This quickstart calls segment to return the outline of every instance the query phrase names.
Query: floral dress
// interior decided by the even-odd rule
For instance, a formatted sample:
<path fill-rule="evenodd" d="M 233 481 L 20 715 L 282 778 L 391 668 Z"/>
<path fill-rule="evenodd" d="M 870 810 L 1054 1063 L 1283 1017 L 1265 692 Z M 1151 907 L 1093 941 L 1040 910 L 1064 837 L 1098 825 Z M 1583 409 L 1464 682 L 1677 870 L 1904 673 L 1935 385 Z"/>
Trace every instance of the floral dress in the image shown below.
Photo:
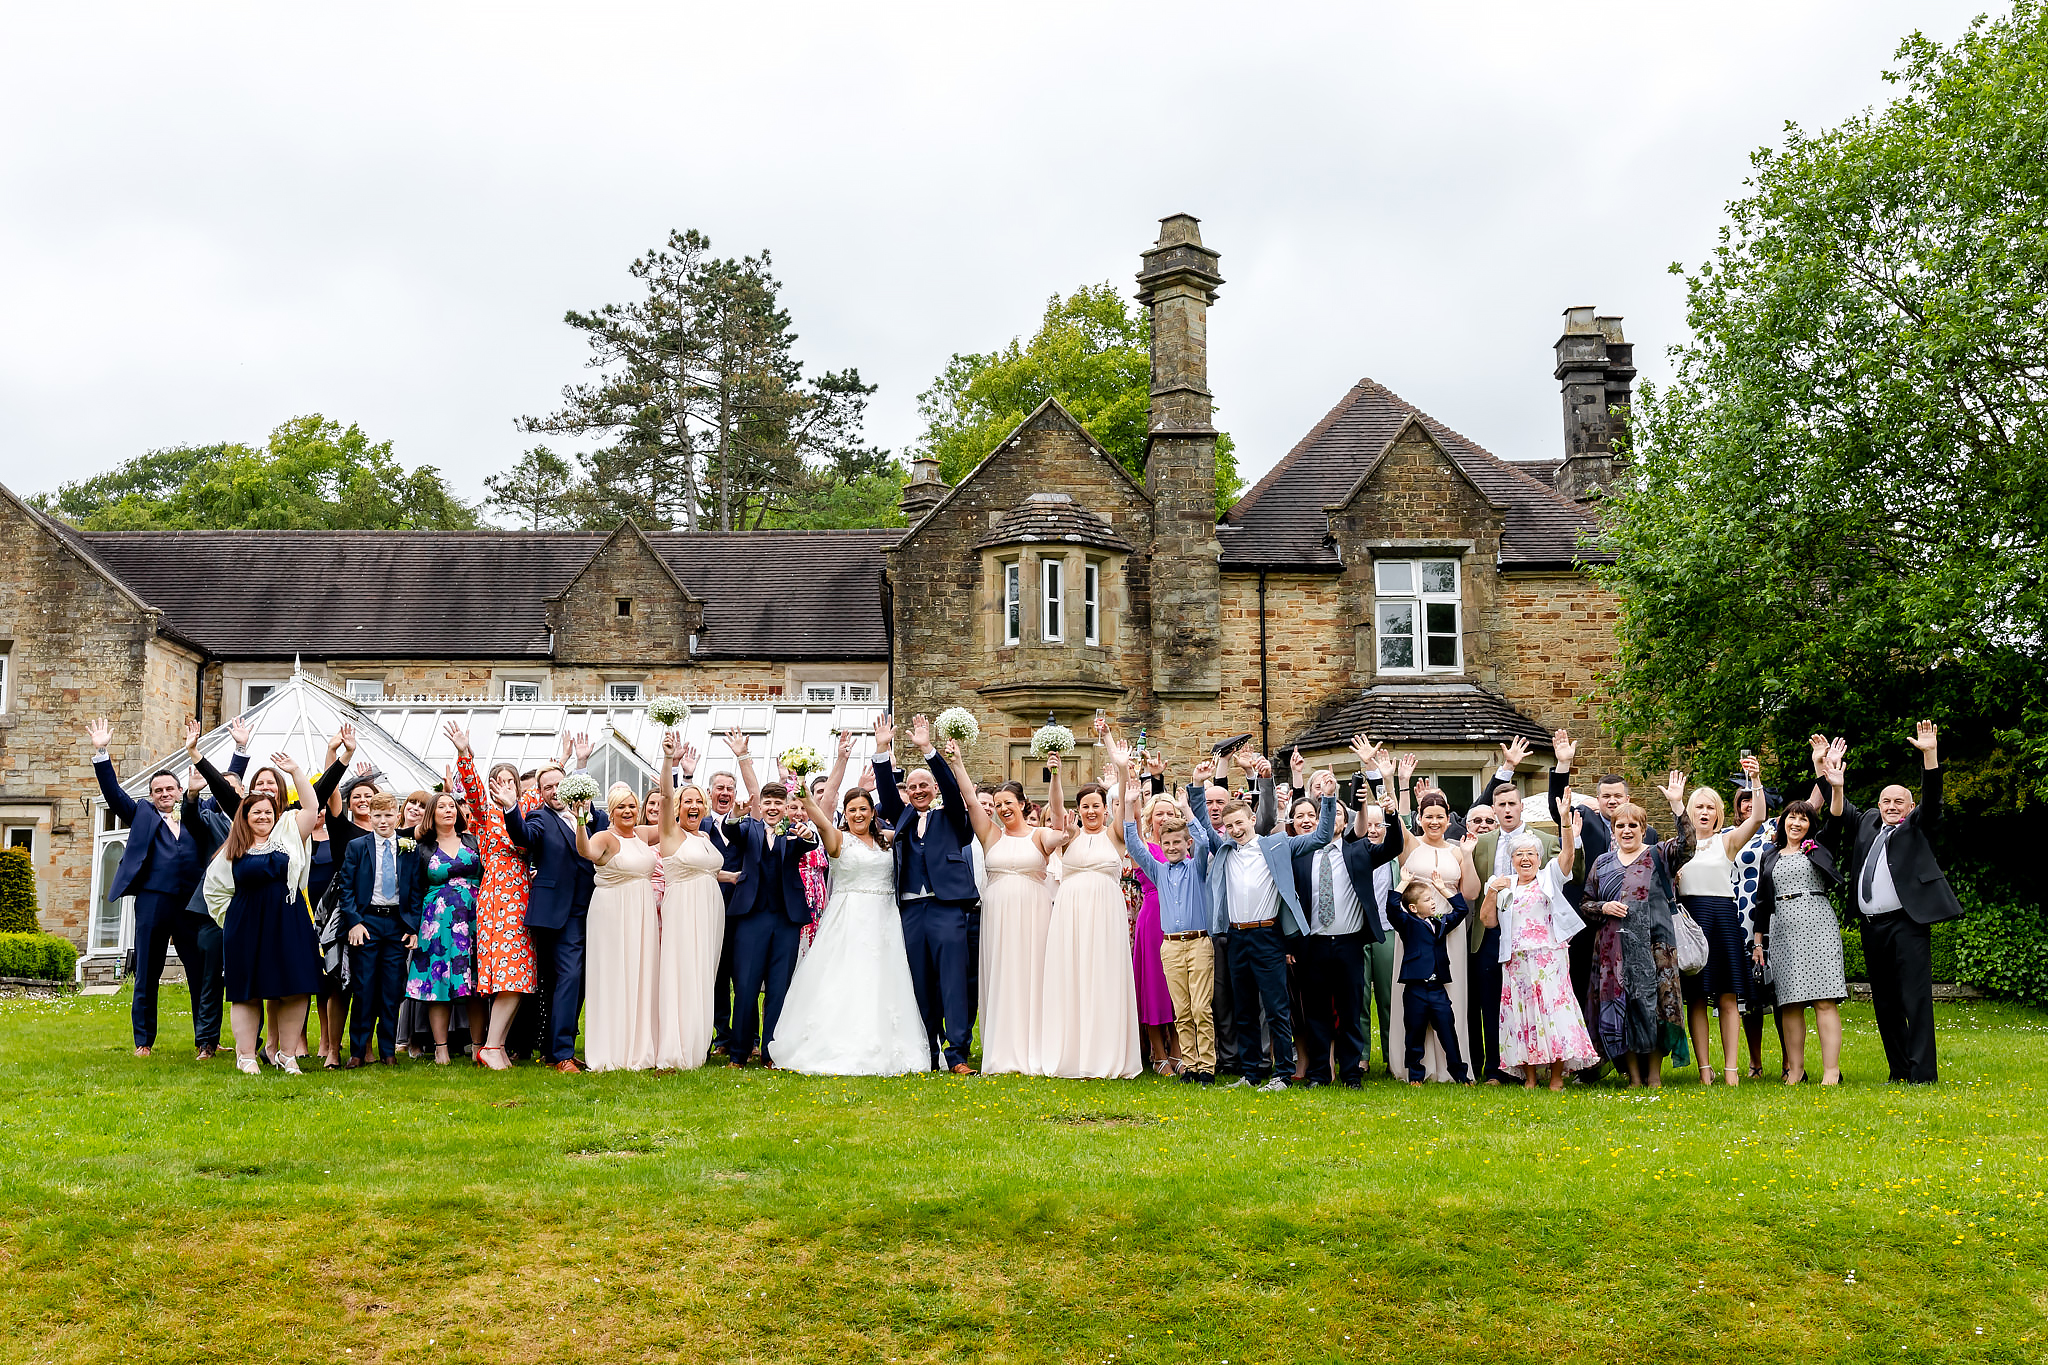
<path fill-rule="evenodd" d="M 416 1000 L 442 1002 L 469 997 L 474 991 L 474 966 L 470 927 L 474 921 L 480 882 L 485 870 L 482 857 L 466 838 L 459 852 L 451 857 L 434 842 L 426 846 L 425 880 L 427 888 L 422 905 L 420 931 L 408 964 L 407 997 Z"/>
<path fill-rule="evenodd" d="M 475 984 L 479 994 L 533 993 L 538 990 L 535 953 L 531 935 L 524 922 L 532 869 L 506 832 L 500 809 L 489 796 L 470 755 L 457 755 L 457 773 L 472 811 L 480 813 L 474 825 L 484 868 L 476 905 Z M 536 795 L 522 801 L 521 814 L 529 814 L 539 803 Z"/>
<path fill-rule="evenodd" d="M 1582 1011 L 1572 988 L 1566 945 L 1557 941 L 1549 907 L 1553 894 L 1561 894 L 1562 885 L 1553 862 L 1531 883 L 1511 887 L 1503 896 L 1513 898 L 1513 930 L 1512 952 L 1503 972 L 1500 1000 L 1500 1064 L 1504 1070 L 1561 1063 L 1576 1071 L 1601 1060 L 1586 1030 Z"/>

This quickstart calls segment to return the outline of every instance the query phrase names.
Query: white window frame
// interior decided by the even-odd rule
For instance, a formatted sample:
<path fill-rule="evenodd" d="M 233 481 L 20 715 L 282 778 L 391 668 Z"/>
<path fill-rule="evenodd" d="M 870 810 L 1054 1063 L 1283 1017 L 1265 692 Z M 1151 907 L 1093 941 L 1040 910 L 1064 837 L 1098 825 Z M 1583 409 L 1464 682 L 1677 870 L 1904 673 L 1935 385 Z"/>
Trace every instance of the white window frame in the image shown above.
<path fill-rule="evenodd" d="M 246 713 L 251 710 L 269 695 L 285 685 L 287 679 L 244 679 L 241 685 L 242 697 L 241 713 Z M 266 688 L 265 698 L 251 699 L 250 692 L 251 688 Z"/>
<path fill-rule="evenodd" d="M 1003 616 L 1004 645 L 1020 644 L 1022 621 L 1021 584 L 1021 562 L 1016 559 L 1001 562 L 1003 578 L 1002 604 Z"/>
<path fill-rule="evenodd" d="M 613 704 L 637 704 L 645 700 L 645 685 L 639 681 L 609 681 L 605 682 L 605 697 L 607 702 Z"/>
<path fill-rule="evenodd" d="M 11 650 L 0 650 L 0 714 L 5 714 L 8 709 L 11 679 Z"/>
<path fill-rule="evenodd" d="M 1456 554 L 1436 556 L 1418 554 L 1411 558 L 1375 560 L 1374 651 L 1376 673 L 1394 675 L 1455 674 L 1463 672 L 1462 641 L 1462 566 Z M 1423 590 L 1421 575 L 1424 565 L 1450 567 L 1452 587 L 1448 590 Z M 1406 638 L 1411 647 L 1410 665 L 1389 664 L 1386 660 L 1387 643 Z M 1404 634 L 1387 632 L 1388 612 L 1406 607 L 1410 630 Z M 1430 662 L 1430 643 L 1447 639 L 1451 647 L 1450 663 Z M 1431 607 L 1450 609 L 1450 631 L 1430 628 Z"/>
<path fill-rule="evenodd" d="M 502 699 L 509 702 L 524 702 L 528 703 L 541 701 L 544 688 L 542 681 L 531 679 L 504 679 L 501 685 Z M 516 694 L 514 689 L 530 689 L 530 696 L 523 692 Z"/>
<path fill-rule="evenodd" d="M 385 686 L 383 679 L 363 678 L 348 678 L 345 685 L 345 692 L 351 701 L 373 701 L 383 699 Z"/>
<path fill-rule="evenodd" d="M 1100 594 L 1101 567 L 1099 561 L 1090 560 L 1084 563 L 1083 586 L 1083 609 L 1084 643 L 1090 646 L 1100 645 L 1101 629 Z"/>
<path fill-rule="evenodd" d="M 800 685 L 800 700 L 807 705 L 842 704 L 873 704 L 879 699 L 879 685 L 871 681 L 808 681 Z"/>
<path fill-rule="evenodd" d="M 1041 638 L 1044 643 L 1053 644 L 1064 643 L 1064 563 L 1063 559 L 1047 557 L 1041 560 Z"/>

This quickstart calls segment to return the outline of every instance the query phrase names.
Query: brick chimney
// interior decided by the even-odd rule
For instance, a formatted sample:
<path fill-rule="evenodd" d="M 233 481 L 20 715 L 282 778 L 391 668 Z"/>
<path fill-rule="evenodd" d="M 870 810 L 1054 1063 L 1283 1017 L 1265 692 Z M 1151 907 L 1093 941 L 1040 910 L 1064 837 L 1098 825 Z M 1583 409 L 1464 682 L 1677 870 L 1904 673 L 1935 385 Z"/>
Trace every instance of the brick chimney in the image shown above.
<path fill-rule="evenodd" d="M 1590 501 L 1606 488 L 1626 464 L 1628 454 L 1626 420 L 1636 370 L 1632 361 L 1632 346 L 1624 338 L 1620 316 L 1595 316 L 1592 306 L 1578 306 L 1565 310 L 1565 329 L 1555 346 L 1555 375 L 1562 387 L 1565 458 L 1552 479 L 1557 492 L 1578 502 Z"/>
<path fill-rule="evenodd" d="M 1203 246 L 1196 217 L 1180 213 L 1163 219 L 1157 243 L 1143 254 L 1136 299 L 1151 311 L 1150 418 L 1146 449 L 1145 485 L 1154 502 L 1154 536 L 1150 564 L 1153 690 L 1160 697 L 1215 698 L 1221 688 L 1220 547 L 1215 534 L 1215 434 L 1206 362 L 1206 312 L 1223 280 L 1216 270 L 1219 254 Z"/>
<path fill-rule="evenodd" d="M 950 487 L 940 479 L 938 461 L 927 454 L 919 454 L 910 461 L 911 476 L 900 494 L 899 505 L 906 523 L 914 525 L 943 499 Z"/>

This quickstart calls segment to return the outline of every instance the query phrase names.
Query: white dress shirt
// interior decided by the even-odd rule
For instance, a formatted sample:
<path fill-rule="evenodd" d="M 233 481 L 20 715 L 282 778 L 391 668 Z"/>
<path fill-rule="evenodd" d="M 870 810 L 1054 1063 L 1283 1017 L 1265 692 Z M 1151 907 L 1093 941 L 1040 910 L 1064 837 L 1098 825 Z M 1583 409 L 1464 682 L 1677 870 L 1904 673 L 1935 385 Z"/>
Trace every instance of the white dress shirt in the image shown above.
<path fill-rule="evenodd" d="M 1361 932 L 1364 926 L 1363 910 L 1344 861 L 1340 835 L 1313 855 L 1309 891 L 1310 902 L 1304 908 L 1312 934 L 1336 936 Z M 1320 888 L 1326 865 L 1330 871 L 1335 909 L 1333 920 L 1327 928 L 1318 927 Z"/>
<path fill-rule="evenodd" d="M 1238 846 L 1230 856 L 1226 876 L 1230 918 L 1233 925 L 1276 919 L 1279 896 L 1266 863 L 1263 851 L 1255 840 L 1249 847 Z"/>

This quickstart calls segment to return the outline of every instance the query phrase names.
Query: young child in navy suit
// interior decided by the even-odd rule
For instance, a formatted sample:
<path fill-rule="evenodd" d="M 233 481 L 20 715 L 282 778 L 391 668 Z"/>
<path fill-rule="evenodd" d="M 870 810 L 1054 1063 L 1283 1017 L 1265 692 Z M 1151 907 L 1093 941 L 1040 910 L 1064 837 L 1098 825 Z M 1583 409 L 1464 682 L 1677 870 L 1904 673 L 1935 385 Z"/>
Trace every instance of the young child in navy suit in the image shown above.
<path fill-rule="evenodd" d="M 1399 976 L 1404 989 L 1405 1061 L 1410 1085 L 1422 1085 L 1424 1074 L 1422 1058 L 1428 1028 L 1435 1027 L 1451 1074 L 1461 1084 L 1473 1084 L 1458 1044 L 1455 1012 L 1445 989 L 1451 978 L 1449 951 L 1452 934 L 1469 912 L 1462 905 L 1442 914 L 1440 898 L 1427 881 L 1412 881 L 1388 904 L 1389 918 L 1404 944 Z M 1461 939 L 1456 950 L 1465 951 Z"/>

